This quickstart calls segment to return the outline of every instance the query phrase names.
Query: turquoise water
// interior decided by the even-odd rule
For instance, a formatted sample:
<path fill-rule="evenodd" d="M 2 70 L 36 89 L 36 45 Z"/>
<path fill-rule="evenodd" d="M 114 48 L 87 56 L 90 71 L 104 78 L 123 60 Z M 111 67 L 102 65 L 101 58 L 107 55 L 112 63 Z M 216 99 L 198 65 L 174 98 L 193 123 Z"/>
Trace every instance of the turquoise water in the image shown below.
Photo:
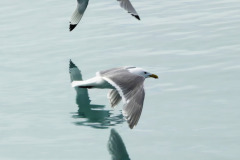
<path fill-rule="evenodd" d="M 236 0 L 228 0 L 156 1 L 131 0 L 141 18 L 140 22 L 120 8 L 117 1 L 103 1 L 91 0 L 84 16 L 80 23 L 72 33 L 68 31 L 69 20 L 75 8 L 76 1 L 62 1 L 50 0 L 35 1 L 25 0 L 19 1 L 15 0 L 7 1 L 1 0 L 0 21 L 1 34 L 0 39 L 0 76 L 0 118 L 0 159 L 7 160 L 78 160 L 100 160 L 111 159 L 108 144 L 111 131 L 114 128 L 121 138 L 130 159 L 139 160 L 153 159 L 178 160 L 194 159 L 199 160 L 237 160 L 240 156 L 240 114 L 239 101 L 240 87 L 239 83 L 240 75 L 240 2 Z M 98 109 L 105 118 L 109 114 L 111 119 L 106 123 L 101 119 L 91 119 L 80 111 L 76 101 L 76 91 L 70 86 L 69 65 L 70 58 L 76 64 L 81 71 L 84 79 L 91 78 L 98 71 L 120 66 L 131 65 L 141 67 L 159 76 L 159 80 L 147 79 L 145 83 L 146 94 L 143 111 L 138 125 L 132 130 L 128 128 L 127 124 L 120 116 L 122 103 L 113 112 L 106 97 L 108 90 L 89 90 L 90 105 L 98 105 Z M 99 115 L 98 111 L 94 111 L 95 115 Z"/>

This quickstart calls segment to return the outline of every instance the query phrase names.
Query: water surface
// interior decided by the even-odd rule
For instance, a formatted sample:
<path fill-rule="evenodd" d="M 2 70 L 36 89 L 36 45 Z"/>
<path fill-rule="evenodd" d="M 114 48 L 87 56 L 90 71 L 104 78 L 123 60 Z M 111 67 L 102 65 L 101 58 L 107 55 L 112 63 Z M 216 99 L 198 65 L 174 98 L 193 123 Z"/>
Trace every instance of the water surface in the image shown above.
<path fill-rule="evenodd" d="M 239 159 L 240 139 L 240 111 L 239 107 L 240 51 L 240 2 L 236 0 L 204 0 L 180 1 L 176 0 L 166 1 L 153 0 L 149 1 L 137 0 L 131 0 L 141 18 L 139 22 L 119 7 L 117 1 L 103 1 L 91 0 L 83 19 L 73 32 L 68 31 L 69 19 L 75 8 L 76 1 L 41 0 L 43 1 L 17 0 L 7 1 L 1 0 L 0 17 L 1 21 L 0 52 L 0 82 L 0 118 L 0 159 L 7 160 L 40 160 L 44 159 L 55 160 L 76 160 L 80 159 L 95 160 L 111 159 L 107 146 L 111 129 L 114 128 L 122 138 L 130 158 L 134 160 L 158 159 L 173 160 L 184 160 L 188 159 L 203 160 L 212 160 Z M 79 107 L 76 103 L 76 91 L 70 87 L 69 68 L 69 59 L 72 59 L 81 71 L 84 79 L 91 78 L 98 71 L 120 66 L 132 65 L 141 67 L 160 76 L 159 80 L 147 79 L 145 83 L 146 94 L 143 111 L 138 125 L 131 131 L 126 122 L 120 122 L 114 125 L 105 124 L 103 128 L 89 126 L 102 123 L 101 119 L 96 123 L 92 120 L 79 114 Z M 91 100 L 87 105 L 97 105 L 98 109 L 105 117 L 109 114 L 114 117 L 119 115 L 122 103 L 113 112 L 106 97 L 108 90 L 89 90 L 88 94 Z"/>

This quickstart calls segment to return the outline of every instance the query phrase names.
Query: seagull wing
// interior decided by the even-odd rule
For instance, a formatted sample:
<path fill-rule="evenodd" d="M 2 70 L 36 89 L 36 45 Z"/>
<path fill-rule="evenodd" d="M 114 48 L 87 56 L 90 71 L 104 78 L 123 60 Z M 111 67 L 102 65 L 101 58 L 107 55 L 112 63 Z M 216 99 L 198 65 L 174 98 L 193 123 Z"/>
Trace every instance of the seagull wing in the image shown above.
<path fill-rule="evenodd" d="M 83 80 L 81 72 L 75 64 L 70 60 L 69 64 L 69 68 L 70 78 L 71 82 L 76 81 L 82 81 Z"/>
<path fill-rule="evenodd" d="M 114 108 L 117 104 L 118 106 L 118 104 L 121 100 L 122 99 L 117 90 L 115 89 L 111 89 L 113 90 L 110 90 L 107 96 L 110 102 L 112 108 Z"/>
<path fill-rule="evenodd" d="M 131 129 L 135 126 L 136 126 L 140 118 L 143 106 L 145 94 L 143 85 L 140 86 L 132 92 L 134 92 L 134 93 L 132 97 L 128 102 L 128 103 L 124 105 L 123 110 L 123 114 L 126 118 L 128 122 L 129 126 Z"/>
<path fill-rule="evenodd" d="M 72 31 L 77 25 L 80 21 L 88 5 L 89 0 L 77 0 L 78 2 L 77 8 L 75 10 L 71 18 L 70 23 L 69 30 Z"/>
<path fill-rule="evenodd" d="M 129 0 L 116 0 L 120 2 L 120 6 L 133 16 L 139 20 L 140 20 L 140 18 L 138 14 L 134 8 Z"/>
<path fill-rule="evenodd" d="M 127 120 L 131 129 L 136 125 L 137 125 L 139 119 L 142 111 L 145 94 L 144 89 L 144 85 L 143 85 L 145 78 L 131 73 L 126 69 L 122 68 L 115 68 L 110 70 L 99 72 L 99 75 L 105 80 L 113 86 L 115 87 L 118 92 L 121 96 L 125 104 L 123 108 L 123 114 Z"/>
<path fill-rule="evenodd" d="M 90 99 L 88 94 L 88 90 L 85 88 L 81 88 L 75 87 L 76 93 L 77 91 L 76 102 L 78 105 L 83 104 L 90 104 Z M 69 66 L 69 70 L 70 78 L 71 82 L 76 81 L 81 81 L 83 80 L 81 72 L 75 64 L 70 60 Z"/>

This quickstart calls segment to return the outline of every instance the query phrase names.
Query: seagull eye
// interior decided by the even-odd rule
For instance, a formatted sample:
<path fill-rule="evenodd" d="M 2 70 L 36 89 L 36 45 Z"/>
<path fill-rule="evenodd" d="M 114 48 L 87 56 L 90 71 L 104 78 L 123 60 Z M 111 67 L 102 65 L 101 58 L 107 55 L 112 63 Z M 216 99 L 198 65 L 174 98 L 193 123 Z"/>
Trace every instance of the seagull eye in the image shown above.
<path fill-rule="evenodd" d="M 147 74 L 147 72 L 144 72 L 144 74 Z"/>

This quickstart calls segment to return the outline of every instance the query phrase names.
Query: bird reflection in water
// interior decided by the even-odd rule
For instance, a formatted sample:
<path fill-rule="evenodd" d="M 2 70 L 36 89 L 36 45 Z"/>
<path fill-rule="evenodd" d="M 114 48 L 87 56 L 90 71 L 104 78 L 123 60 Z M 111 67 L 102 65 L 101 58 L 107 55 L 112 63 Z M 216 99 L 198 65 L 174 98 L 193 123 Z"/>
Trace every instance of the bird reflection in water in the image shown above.
<path fill-rule="evenodd" d="M 111 129 L 110 134 L 110 136 L 108 142 L 108 146 L 107 144 L 109 152 L 112 158 L 112 160 L 130 160 L 130 159 L 125 146 L 123 141 L 121 137 L 115 129 Z"/>
<path fill-rule="evenodd" d="M 73 118 L 78 118 L 82 120 L 74 123 L 77 125 L 86 126 L 90 126 L 90 127 L 103 129 L 112 126 L 123 123 L 124 119 L 121 113 L 117 115 L 112 115 L 114 114 L 109 111 L 111 110 L 106 110 L 102 109 L 106 106 L 102 105 L 98 105 L 90 104 L 91 101 L 88 94 L 88 90 L 85 88 L 81 88 L 75 87 L 76 93 L 77 93 L 76 98 L 76 105 L 77 103 L 79 109 L 77 113 L 74 113 Z M 75 64 L 70 60 L 69 69 L 70 76 L 71 82 L 74 81 L 78 80 L 83 80 L 81 72 Z"/>

